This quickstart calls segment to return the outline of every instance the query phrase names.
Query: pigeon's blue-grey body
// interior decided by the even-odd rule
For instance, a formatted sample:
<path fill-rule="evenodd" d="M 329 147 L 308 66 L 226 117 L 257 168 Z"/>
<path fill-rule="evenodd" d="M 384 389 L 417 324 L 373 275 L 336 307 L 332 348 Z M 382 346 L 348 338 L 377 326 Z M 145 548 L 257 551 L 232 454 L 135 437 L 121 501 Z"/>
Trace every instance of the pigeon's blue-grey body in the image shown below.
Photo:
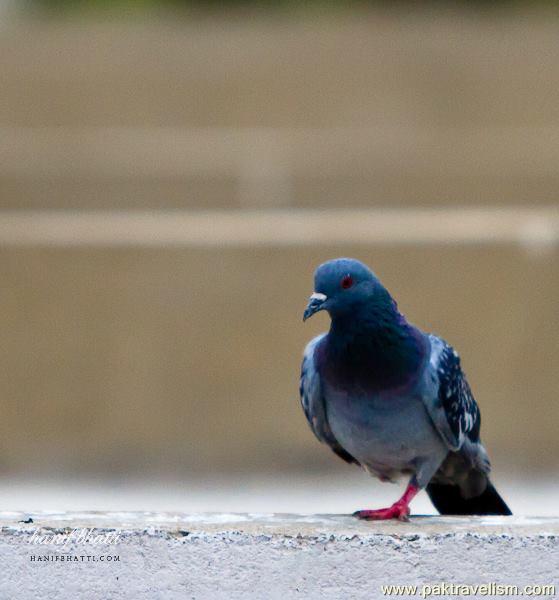
<path fill-rule="evenodd" d="M 436 336 L 424 333 L 406 320 L 385 288 L 366 266 L 354 259 L 339 259 L 320 265 L 315 274 L 315 289 L 305 313 L 305 319 L 320 310 L 327 310 L 331 317 L 330 331 L 312 340 L 305 350 L 301 375 L 301 402 L 314 434 L 346 461 L 356 463 L 383 480 L 392 480 L 407 474 L 413 489 L 426 489 L 441 513 L 480 514 L 510 514 L 508 509 L 488 480 L 489 464 L 486 452 L 479 439 L 480 419 L 479 411 L 462 371 L 458 354 L 445 342 Z"/>

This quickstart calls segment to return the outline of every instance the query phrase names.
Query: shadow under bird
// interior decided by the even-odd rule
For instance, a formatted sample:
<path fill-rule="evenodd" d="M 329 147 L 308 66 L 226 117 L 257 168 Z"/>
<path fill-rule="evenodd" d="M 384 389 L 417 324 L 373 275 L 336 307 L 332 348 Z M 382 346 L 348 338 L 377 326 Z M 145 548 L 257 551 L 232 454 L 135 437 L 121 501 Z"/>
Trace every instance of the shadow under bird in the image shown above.
<path fill-rule="evenodd" d="M 331 320 L 330 330 L 312 340 L 305 349 L 301 373 L 300 390 L 302 406 L 311 428 L 318 439 L 329 446 L 342 460 L 359 465 L 382 481 L 391 481 L 401 476 L 409 476 L 409 483 L 402 497 L 389 508 L 357 511 L 355 517 L 372 520 L 393 519 L 406 520 L 410 512 L 409 503 L 424 488 L 440 514 L 469 515 L 511 515 L 510 510 L 489 480 L 490 462 L 480 439 L 480 413 L 460 365 L 459 356 L 451 346 L 439 337 L 424 332 L 408 322 L 389 293 L 366 265 L 354 259 L 341 258 L 321 264 L 315 272 L 315 288 L 304 314 L 304 321 L 323 309 L 329 313 Z"/>

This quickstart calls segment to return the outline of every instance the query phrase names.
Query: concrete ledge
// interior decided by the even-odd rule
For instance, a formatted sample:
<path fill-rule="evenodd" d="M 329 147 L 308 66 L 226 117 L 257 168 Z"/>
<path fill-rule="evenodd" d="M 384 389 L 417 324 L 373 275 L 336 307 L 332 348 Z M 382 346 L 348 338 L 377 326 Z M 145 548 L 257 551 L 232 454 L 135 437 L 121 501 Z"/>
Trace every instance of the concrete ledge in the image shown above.
<path fill-rule="evenodd" d="M 5 513 L 0 513 L 0 587 L 2 598 L 129 598 L 140 599 L 209 598 L 382 598 L 381 585 L 456 583 L 461 584 L 555 585 L 559 591 L 559 518 L 510 517 L 461 518 L 415 517 L 408 523 L 364 523 L 347 516 L 321 515 L 120 513 Z"/>

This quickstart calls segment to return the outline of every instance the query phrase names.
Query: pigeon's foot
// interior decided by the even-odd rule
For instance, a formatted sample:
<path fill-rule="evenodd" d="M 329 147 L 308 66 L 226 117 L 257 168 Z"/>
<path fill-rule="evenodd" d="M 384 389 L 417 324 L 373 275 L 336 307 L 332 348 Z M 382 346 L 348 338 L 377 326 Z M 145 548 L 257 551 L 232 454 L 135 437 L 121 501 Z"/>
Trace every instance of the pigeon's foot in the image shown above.
<path fill-rule="evenodd" d="M 409 519 L 410 511 L 409 504 L 419 491 L 419 487 L 413 483 L 409 483 L 406 490 L 401 498 L 391 506 L 387 508 L 374 510 L 360 510 L 353 513 L 353 516 L 365 520 L 383 520 L 396 519 L 400 521 L 408 521 Z"/>
<path fill-rule="evenodd" d="M 383 520 L 396 519 L 400 521 L 408 521 L 410 512 L 409 506 L 403 503 L 397 502 L 390 507 L 381 509 L 371 510 L 360 510 L 353 513 L 353 516 L 365 520 Z"/>

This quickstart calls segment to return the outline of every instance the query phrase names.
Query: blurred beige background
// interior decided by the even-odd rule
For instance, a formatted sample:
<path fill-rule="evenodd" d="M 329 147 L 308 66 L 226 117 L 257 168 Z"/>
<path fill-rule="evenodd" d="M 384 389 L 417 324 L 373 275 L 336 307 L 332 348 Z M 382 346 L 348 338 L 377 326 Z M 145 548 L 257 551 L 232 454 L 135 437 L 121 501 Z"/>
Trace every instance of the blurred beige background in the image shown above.
<path fill-rule="evenodd" d="M 485 12 L 436 10 L 392 12 L 375 8 L 350 11 L 137 16 L 8 15 L 0 32 L 0 297 L 1 365 L 0 465 L 8 477 L 194 478 L 214 474 L 341 473 L 346 467 L 313 439 L 298 403 L 298 374 L 301 351 L 308 338 L 327 327 L 325 316 L 302 326 L 301 318 L 317 263 L 345 254 L 364 260 L 378 273 L 412 321 L 447 338 L 459 351 L 483 414 L 483 436 L 497 470 L 515 477 L 557 474 L 559 407 L 557 400 L 558 314 L 559 17 L 542 9 Z M 306 243 L 286 232 L 282 242 L 254 243 L 225 225 L 228 214 L 298 215 L 310 232 L 315 214 L 350 217 L 356 208 L 388 211 L 404 223 L 410 210 L 432 210 L 423 236 L 404 226 L 386 238 L 375 233 L 355 243 L 351 225 L 334 244 L 315 230 Z M 500 207 L 507 235 L 478 234 L 475 226 L 437 230 L 438 212 L 473 208 L 483 211 Z M 215 231 L 207 245 L 178 230 L 172 243 L 149 225 L 171 209 L 179 221 L 201 211 L 214 211 Z M 60 238 L 56 221 L 77 214 L 95 230 L 99 214 L 109 223 L 102 239 Z M 506 230 L 516 211 L 527 211 L 526 229 Z M 134 217 L 140 209 L 147 225 L 135 235 Z M 133 242 L 120 243 L 129 216 Z M 22 217 L 19 231 L 5 224 Z"/>

